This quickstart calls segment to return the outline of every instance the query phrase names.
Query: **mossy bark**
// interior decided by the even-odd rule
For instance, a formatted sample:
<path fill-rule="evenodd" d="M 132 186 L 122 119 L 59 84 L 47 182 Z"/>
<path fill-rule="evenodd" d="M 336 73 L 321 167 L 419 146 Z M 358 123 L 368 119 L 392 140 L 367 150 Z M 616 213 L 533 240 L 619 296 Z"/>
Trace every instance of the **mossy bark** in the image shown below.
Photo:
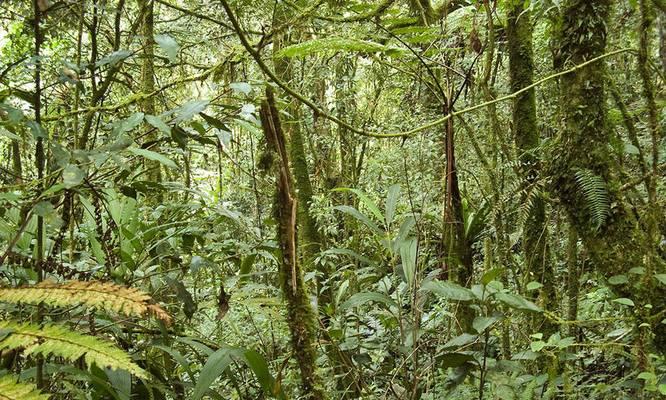
<path fill-rule="evenodd" d="M 278 225 L 277 237 L 281 253 L 279 272 L 280 284 L 287 303 L 287 322 L 290 330 L 292 348 L 301 373 L 301 379 L 304 398 L 317 400 L 327 398 L 319 386 L 316 368 L 316 363 L 314 315 L 305 288 L 298 256 L 297 233 L 297 212 L 298 202 L 294 195 L 293 180 L 290 170 L 285 138 L 272 91 L 267 87 L 266 98 L 262 103 L 260 113 L 263 130 L 269 151 L 274 153 L 277 188 L 273 212 Z"/>
<path fill-rule="evenodd" d="M 532 198 L 523 198 L 523 202 L 529 200 L 532 204 L 529 216 L 525 223 L 523 234 L 523 251 L 528 275 L 534 276 L 543 286 L 540 294 L 544 308 L 551 310 L 557 307 L 553 266 L 549 258 L 548 235 L 545 201 L 538 194 Z M 526 193 L 535 192 L 533 188 L 540 175 L 541 164 L 537 152 L 540 140 L 537 119 L 535 90 L 532 88 L 513 100 L 513 135 L 519 157 L 521 171 Z M 523 0 L 513 0 L 510 5 L 507 24 L 507 33 L 509 56 L 509 70 L 511 91 L 516 92 L 533 84 L 534 70 L 534 62 L 532 20 L 530 11 L 525 9 Z M 542 333 L 550 334 L 554 333 L 555 327 L 543 319 Z"/>
<path fill-rule="evenodd" d="M 300 104 L 296 100 L 292 100 L 286 107 L 287 113 L 292 117 L 284 123 L 284 129 L 289 140 L 288 147 L 291 159 L 291 170 L 295 180 L 296 196 L 298 201 L 300 253 L 306 267 L 314 269 L 314 259 L 320 253 L 322 248 L 323 238 L 318 229 L 315 219 L 310 211 L 314 193 L 305 150 L 304 127 L 301 122 L 302 117 Z M 294 64 L 289 58 L 274 57 L 275 72 L 284 82 L 292 82 Z M 275 36 L 273 44 L 273 52 L 277 53 L 284 47 L 290 44 L 290 38 L 288 33 L 284 32 Z M 280 26 L 288 20 L 289 13 L 282 7 L 275 11 L 274 26 Z M 318 288 L 319 302 L 323 305 L 329 304 L 331 300 L 330 290 L 324 289 L 321 283 Z M 318 270 L 319 274 L 319 280 L 327 279 L 330 272 L 321 266 Z"/>
<path fill-rule="evenodd" d="M 154 52 L 155 43 L 154 36 L 154 4 L 153 0 L 139 0 L 139 9 L 143 10 L 142 17 L 141 34 L 143 42 L 141 78 L 141 89 L 144 94 L 155 92 L 155 84 Z M 148 179 L 153 182 L 161 182 L 161 169 L 159 161 L 145 160 L 144 165 L 148 172 Z M 150 115 L 154 115 L 156 111 L 154 96 L 148 96 L 140 101 L 140 107 L 142 112 Z M 157 137 L 155 128 L 148 127 L 146 131 L 145 142 L 156 142 Z M 157 151 L 157 147 L 152 147 L 151 151 Z M 158 201 L 162 200 L 158 198 Z"/>
<path fill-rule="evenodd" d="M 564 120 L 564 127 L 554 159 L 553 181 L 560 200 L 587 251 L 592 268 L 608 277 L 626 273 L 632 267 L 645 265 L 644 253 L 654 251 L 652 243 L 641 225 L 649 226 L 650 210 L 637 218 L 627 205 L 620 189 L 622 183 L 614 173 L 615 167 L 609 144 L 613 133 L 607 123 L 605 83 L 606 78 L 604 62 L 599 62 L 579 69 L 561 78 L 561 103 Z M 560 49 L 556 56 L 556 67 L 566 68 L 600 56 L 605 52 L 607 37 L 606 29 L 610 14 L 612 1 L 608 0 L 591 1 L 569 0 L 565 3 L 559 34 Z M 603 181 L 604 191 L 608 198 L 608 214 L 600 226 L 591 223 L 592 219 L 590 200 L 585 198 L 576 179 L 576 171 L 589 170 Z M 654 299 L 665 298 L 655 291 L 637 290 L 631 281 L 626 284 L 613 286 L 619 297 L 631 297 L 640 304 L 651 303 L 655 314 L 663 311 L 663 304 L 656 304 Z M 641 311 L 636 316 L 638 355 L 639 362 L 648 360 L 643 355 L 655 345 L 662 351 L 658 341 L 653 341 L 657 323 L 649 335 L 640 326 L 652 318 Z M 650 279 L 651 273 L 645 273 L 645 279 Z M 634 249 L 645 249 L 641 253 Z"/>

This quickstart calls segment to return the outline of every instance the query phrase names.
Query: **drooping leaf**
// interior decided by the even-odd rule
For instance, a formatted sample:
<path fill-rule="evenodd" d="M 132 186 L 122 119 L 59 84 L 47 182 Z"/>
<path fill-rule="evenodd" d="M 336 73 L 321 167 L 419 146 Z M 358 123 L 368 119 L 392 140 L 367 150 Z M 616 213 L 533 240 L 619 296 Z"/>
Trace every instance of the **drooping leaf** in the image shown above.
<path fill-rule="evenodd" d="M 168 135 L 170 135 L 171 131 L 171 129 L 159 116 L 149 115 L 145 115 L 145 120 L 151 125 L 156 128 L 160 131 Z"/>
<path fill-rule="evenodd" d="M 178 61 L 178 54 L 180 47 L 177 42 L 174 38 L 168 35 L 164 34 L 159 34 L 154 36 L 155 42 L 164 50 L 168 57 L 171 62 L 174 63 Z"/>
<path fill-rule="evenodd" d="M 0 377 L 0 399 L 7 400 L 48 400 L 50 396 L 47 394 L 40 393 L 36 386 L 28 383 L 19 383 L 16 378 L 11 375 Z"/>
<path fill-rule="evenodd" d="M 479 337 L 477 335 L 473 335 L 468 333 L 464 333 L 450 340 L 443 345 L 443 349 L 451 349 L 456 348 L 456 349 L 464 347 L 473 343 L 477 341 Z"/>
<path fill-rule="evenodd" d="M 47 325 L 42 327 L 31 324 L 20 324 L 9 321 L 0 321 L 0 329 L 11 329 L 12 333 L 0 342 L 0 349 L 13 349 L 22 348 L 26 355 L 37 354 L 47 356 L 52 354 L 73 361 L 83 357 L 87 364 L 95 364 L 100 367 L 107 367 L 113 369 L 121 369 L 126 370 L 138 377 L 147 378 L 146 372 L 136 365 L 131 359 L 127 353 L 111 344 L 96 337 L 83 335 L 72 331 L 64 327 L 56 325 Z"/>
<path fill-rule="evenodd" d="M 622 305 L 630 306 L 631 307 L 635 306 L 635 304 L 631 299 L 627 298 L 616 298 L 618 299 L 613 299 L 612 301 Z"/>
<path fill-rule="evenodd" d="M 400 252 L 402 263 L 403 270 L 405 275 L 406 282 L 411 286 L 413 284 L 416 277 L 416 272 L 417 250 L 418 243 L 416 238 L 413 237 L 406 240 L 400 248 Z"/>
<path fill-rule="evenodd" d="M 369 228 L 376 234 L 382 234 L 382 230 L 372 221 L 366 216 L 353 207 L 345 205 L 341 205 L 339 206 L 335 206 L 334 209 L 341 211 L 354 217 L 357 219 Z"/>
<path fill-rule="evenodd" d="M 162 154 L 145 149 L 137 148 L 130 148 L 129 151 L 134 154 L 148 159 L 150 160 L 157 161 L 166 166 L 173 169 L 178 169 L 177 165 L 173 161 Z"/>
<path fill-rule="evenodd" d="M 229 87 L 233 90 L 247 95 L 247 94 L 251 93 L 252 87 L 249 83 L 245 82 L 234 82 L 229 84 Z"/>
<path fill-rule="evenodd" d="M 398 201 L 400 193 L 401 188 L 399 184 L 395 184 L 390 187 L 387 194 L 385 208 L 385 222 L 387 226 L 391 224 L 395 215 L 396 208 Z"/>
<path fill-rule="evenodd" d="M 174 111 L 177 115 L 173 122 L 177 124 L 181 122 L 189 120 L 200 113 L 206 109 L 210 102 L 209 100 L 195 100 L 187 102 Z"/>
<path fill-rule="evenodd" d="M 370 199 L 366 193 L 360 190 L 351 188 L 337 188 L 332 191 L 347 192 L 351 192 L 358 196 L 361 201 L 368 209 L 372 213 L 376 220 L 382 223 L 385 223 L 383 214 L 375 203 L 375 202 Z"/>
<path fill-rule="evenodd" d="M 540 313 L 544 311 L 542 309 L 532 302 L 516 294 L 499 292 L 495 294 L 496 299 L 505 304 L 511 308 L 522 311 Z"/>
<path fill-rule="evenodd" d="M 347 300 L 340 305 L 340 309 L 345 310 L 353 307 L 357 307 L 364 304 L 372 301 L 373 302 L 381 303 L 385 305 L 390 307 L 397 306 L 396 302 L 385 294 L 374 292 L 361 292 L 353 295 Z"/>
<path fill-rule="evenodd" d="M 206 393 L 217 378 L 221 376 L 232 362 L 233 360 L 231 356 L 235 354 L 239 355 L 243 354 L 237 349 L 229 348 L 224 347 L 218 350 L 209 356 L 205 364 L 202 368 L 191 396 L 191 400 L 200 400 Z"/>
<path fill-rule="evenodd" d="M 457 301 L 469 301 L 474 300 L 477 298 L 471 290 L 449 281 L 441 281 L 435 280 L 433 281 L 429 281 L 423 284 L 421 288 L 422 290 L 432 292 L 432 293 L 448 300 Z"/>
<path fill-rule="evenodd" d="M 66 189 L 70 189 L 79 185 L 82 183 L 85 177 L 85 172 L 75 165 L 69 163 L 63 170 L 62 177 L 63 175 L 63 184 Z"/>
<path fill-rule="evenodd" d="M 102 66 L 108 65 L 112 67 L 128 58 L 132 53 L 128 50 L 118 50 L 108 55 L 97 61 L 95 65 L 98 68 Z"/>

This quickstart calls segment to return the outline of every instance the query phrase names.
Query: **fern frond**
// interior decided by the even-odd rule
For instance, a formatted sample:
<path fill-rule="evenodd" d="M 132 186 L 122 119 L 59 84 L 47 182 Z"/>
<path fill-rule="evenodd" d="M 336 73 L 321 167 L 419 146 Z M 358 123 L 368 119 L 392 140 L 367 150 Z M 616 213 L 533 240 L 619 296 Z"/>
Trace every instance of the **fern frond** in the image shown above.
<path fill-rule="evenodd" d="M 606 183 L 602 177 L 587 169 L 579 169 L 575 171 L 575 180 L 578 187 L 581 191 L 585 202 L 585 207 L 590 215 L 592 226 L 594 229 L 598 229 L 603 225 L 610 214 L 610 197 L 607 188 Z"/>
<path fill-rule="evenodd" d="M 49 395 L 40 393 L 34 385 L 25 383 L 17 383 L 15 377 L 11 376 L 5 376 L 0 378 L 0 400 L 45 400 L 49 399 Z"/>
<path fill-rule="evenodd" d="M 36 285 L 17 288 L 0 288 L 0 301 L 12 303 L 37 304 L 43 303 L 49 305 L 59 307 L 67 307 L 75 305 L 83 305 L 124 314 L 128 316 L 144 316 L 150 314 L 163 321 L 168 325 L 171 321 L 171 317 L 160 307 L 150 303 L 150 296 L 135 288 L 128 288 L 111 283 L 95 281 L 88 282 L 78 281 L 72 281 L 61 283 L 46 281 Z"/>
<path fill-rule="evenodd" d="M 138 377 L 147 378 L 146 373 L 130 359 L 129 355 L 109 342 L 101 340 L 95 337 L 83 335 L 72 331 L 62 326 L 52 325 L 41 327 L 31 324 L 20 324 L 9 321 L 1 321 L 0 326 L 0 331 L 7 335 L 0 343 L 0 350 L 22 348 L 26 354 L 40 354 L 44 356 L 53 355 L 74 361 L 82 357 L 88 365 L 95 364 L 100 367 L 107 367 L 113 369 L 120 369 L 128 371 Z"/>
<path fill-rule="evenodd" d="M 520 193 L 522 201 L 520 205 L 516 225 L 521 227 L 525 226 L 532 215 L 539 201 L 543 199 L 545 185 L 544 187 L 544 181 L 538 180 L 529 185 Z"/>

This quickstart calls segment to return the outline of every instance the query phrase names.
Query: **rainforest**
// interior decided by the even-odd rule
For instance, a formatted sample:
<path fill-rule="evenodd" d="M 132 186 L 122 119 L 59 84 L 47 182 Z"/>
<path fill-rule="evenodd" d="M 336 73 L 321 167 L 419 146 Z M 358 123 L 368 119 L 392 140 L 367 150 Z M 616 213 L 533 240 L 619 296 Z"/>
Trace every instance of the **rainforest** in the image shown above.
<path fill-rule="evenodd" d="M 665 399 L 666 387 L 666 0 L 0 0 L 0 400 L 264 400 L 432 400 Z"/>

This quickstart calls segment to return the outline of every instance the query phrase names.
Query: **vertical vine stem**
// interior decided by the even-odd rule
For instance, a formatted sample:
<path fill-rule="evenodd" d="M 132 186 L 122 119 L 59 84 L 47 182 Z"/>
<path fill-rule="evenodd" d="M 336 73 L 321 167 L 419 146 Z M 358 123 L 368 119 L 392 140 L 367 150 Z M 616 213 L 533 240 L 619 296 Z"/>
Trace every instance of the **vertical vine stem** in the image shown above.
<path fill-rule="evenodd" d="M 44 189 L 44 185 L 43 181 L 44 177 L 45 158 L 44 149 L 44 131 L 41 126 L 41 66 L 40 53 L 43 36 L 40 26 L 44 2 L 39 0 L 33 0 L 34 17 L 33 21 L 34 37 L 34 54 L 35 62 L 34 79 L 35 85 L 34 108 L 34 116 L 38 131 L 35 154 L 35 159 L 38 176 L 38 191 L 41 193 Z M 43 281 L 44 239 L 44 218 L 38 214 L 37 222 L 36 260 L 35 267 L 38 282 Z M 37 354 L 36 361 L 36 383 L 38 388 L 42 388 L 45 386 L 43 370 L 44 361 L 43 356 Z M 38 323 L 41 323 L 43 316 L 42 306 L 38 306 L 36 316 Z"/>

